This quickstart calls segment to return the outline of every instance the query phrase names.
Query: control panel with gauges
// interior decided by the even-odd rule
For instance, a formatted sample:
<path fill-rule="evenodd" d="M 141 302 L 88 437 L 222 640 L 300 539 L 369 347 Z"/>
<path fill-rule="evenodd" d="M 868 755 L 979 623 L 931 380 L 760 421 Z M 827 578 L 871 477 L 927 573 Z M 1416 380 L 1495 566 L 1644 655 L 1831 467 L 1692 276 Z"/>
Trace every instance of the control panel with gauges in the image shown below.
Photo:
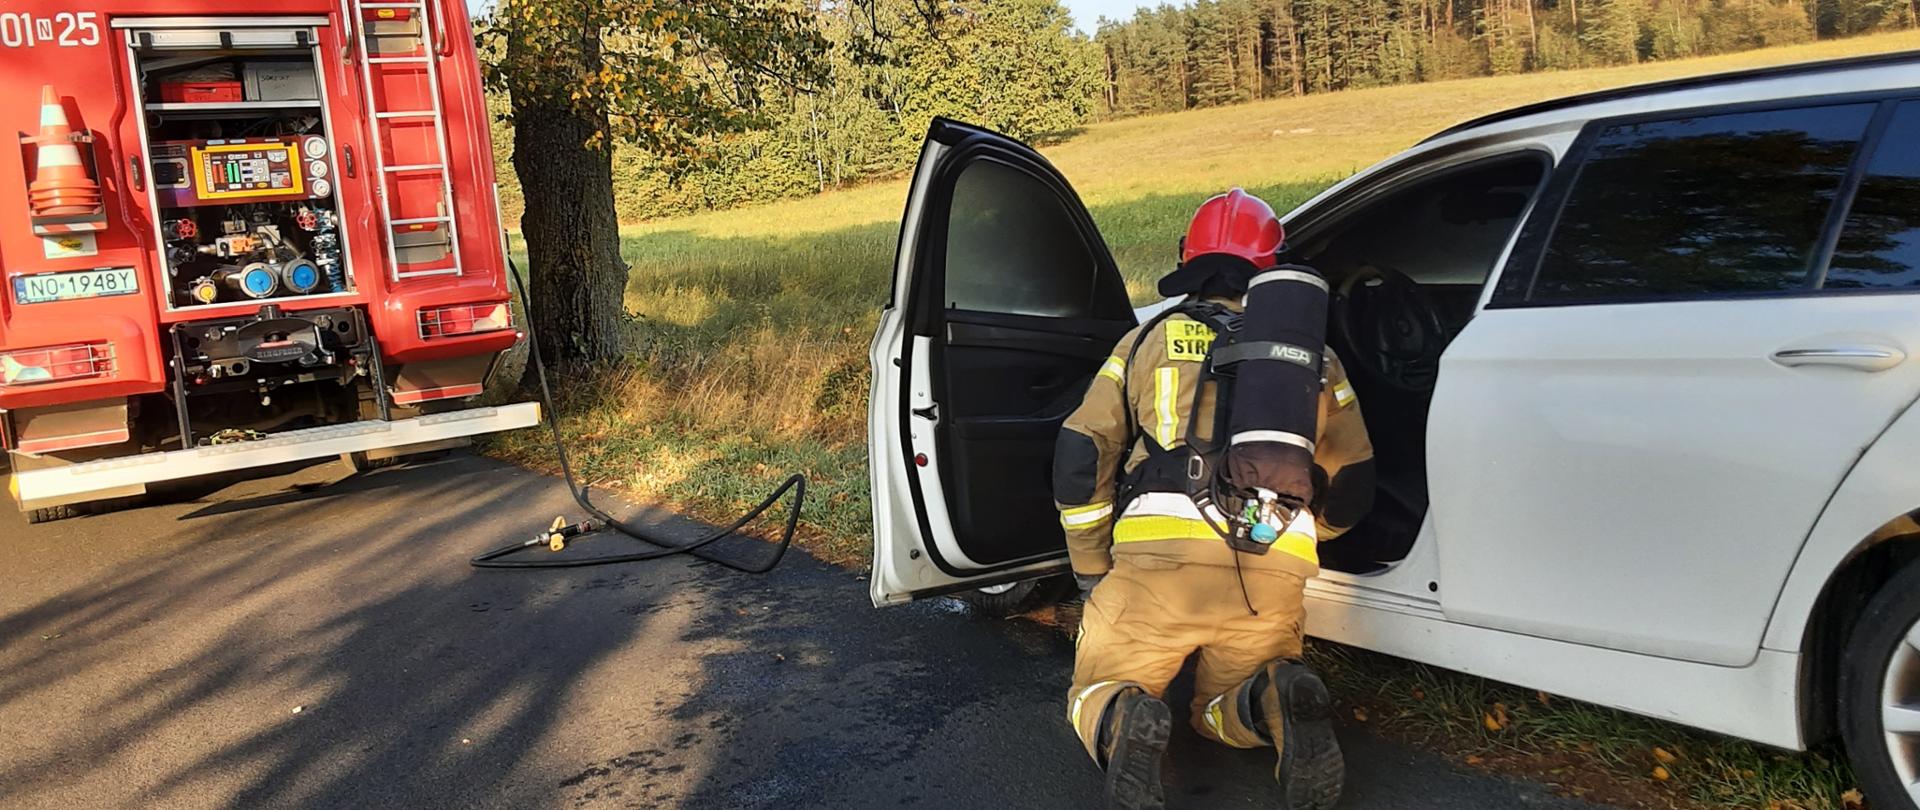
<path fill-rule="evenodd" d="M 174 307 L 185 307 L 350 291 L 345 272 L 327 137 L 317 134 L 290 134 L 282 136 L 192 140 L 160 140 L 153 143 L 152 181 L 161 210 L 160 229 Z"/>
<path fill-rule="evenodd" d="M 248 202 L 283 202 L 325 198 L 331 196 L 333 188 L 328 159 L 331 151 L 326 139 L 318 134 L 302 137 L 157 142 L 153 147 L 152 174 L 159 201 L 163 207 L 192 207 Z"/>

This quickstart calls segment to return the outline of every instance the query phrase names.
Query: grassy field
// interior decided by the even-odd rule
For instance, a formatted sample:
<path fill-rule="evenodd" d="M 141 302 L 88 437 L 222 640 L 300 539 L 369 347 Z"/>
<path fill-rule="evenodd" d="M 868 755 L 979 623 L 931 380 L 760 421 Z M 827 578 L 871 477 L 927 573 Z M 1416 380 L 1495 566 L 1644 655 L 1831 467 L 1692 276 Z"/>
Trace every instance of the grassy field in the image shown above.
<path fill-rule="evenodd" d="M 716 518 L 743 510 L 790 471 L 806 472 L 814 486 L 801 540 L 817 557 L 864 566 L 869 538 L 865 446 L 866 347 L 886 292 L 906 183 L 895 181 L 810 198 L 630 226 L 622 235 L 632 269 L 625 301 L 634 318 L 630 359 L 619 368 L 570 377 L 559 392 L 578 466 L 591 484 Z M 1197 201 L 1232 185 L 1245 186 L 1282 209 L 1452 123 L 1498 109 L 1583 91 L 1732 69 L 1920 47 L 1920 33 L 1910 32 L 1678 62 L 1373 89 L 1102 123 L 1041 149 L 1077 187 L 1140 300 L 1171 263 L 1176 239 Z M 1326 663 L 1345 694 L 1370 696 L 1375 714 L 1417 736 L 1446 737 L 1462 756 L 1553 780 L 1560 771 L 1607 773 L 1606 784 L 1568 787 L 1646 806 L 1841 808 L 1849 777 L 1827 756 L 1787 756 L 1565 701 L 1529 706 L 1501 685 L 1336 652 Z M 496 441 L 494 451 L 538 468 L 552 465 L 540 434 L 524 432 Z M 1506 705 L 1513 721 L 1498 731 L 1472 732 L 1496 703 Z M 1685 751 L 1660 780 L 1651 776 L 1655 746 Z"/>

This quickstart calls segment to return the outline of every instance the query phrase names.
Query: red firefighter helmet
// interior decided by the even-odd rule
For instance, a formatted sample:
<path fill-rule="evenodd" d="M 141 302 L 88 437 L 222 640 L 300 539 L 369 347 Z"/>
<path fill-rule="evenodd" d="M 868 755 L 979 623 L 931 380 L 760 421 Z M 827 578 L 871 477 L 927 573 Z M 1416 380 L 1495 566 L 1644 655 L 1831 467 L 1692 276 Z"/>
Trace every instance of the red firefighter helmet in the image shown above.
<path fill-rule="evenodd" d="M 1197 209 L 1181 246 L 1181 261 L 1186 264 L 1198 257 L 1213 254 L 1231 255 L 1251 262 L 1258 271 L 1272 266 L 1284 240 L 1283 228 L 1274 211 L 1265 201 L 1237 187 L 1208 199 Z"/>

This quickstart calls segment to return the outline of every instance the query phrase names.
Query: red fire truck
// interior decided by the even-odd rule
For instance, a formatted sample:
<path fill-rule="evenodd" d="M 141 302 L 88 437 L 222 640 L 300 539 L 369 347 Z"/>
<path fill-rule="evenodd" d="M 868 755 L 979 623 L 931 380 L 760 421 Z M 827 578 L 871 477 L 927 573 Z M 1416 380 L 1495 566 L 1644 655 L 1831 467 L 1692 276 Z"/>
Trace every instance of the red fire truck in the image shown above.
<path fill-rule="evenodd" d="M 463 6 L 455 0 L 285 0 L 246 6 L 202 0 L 10 0 L 0 10 L 0 239 L 0 443 L 10 454 L 10 492 L 31 521 L 64 517 L 83 504 L 137 495 L 159 482 L 339 455 L 362 461 L 438 447 L 477 434 L 534 425 L 536 404 L 475 407 L 503 352 L 515 343 L 480 69 Z"/>

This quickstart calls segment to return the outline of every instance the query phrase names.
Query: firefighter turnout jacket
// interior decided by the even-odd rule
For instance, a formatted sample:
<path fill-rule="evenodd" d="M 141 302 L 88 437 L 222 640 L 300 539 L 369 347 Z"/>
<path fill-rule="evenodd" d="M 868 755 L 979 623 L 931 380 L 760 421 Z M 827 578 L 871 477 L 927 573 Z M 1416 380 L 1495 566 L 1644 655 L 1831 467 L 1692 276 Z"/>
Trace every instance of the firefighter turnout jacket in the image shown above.
<path fill-rule="evenodd" d="M 1190 428 L 1202 443 L 1213 442 L 1216 386 L 1201 387 L 1202 371 L 1215 332 L 1205 324 L 1180 312 L 1127 333 L 1100 368 L 1079 408 L 1066 419 L 1056 445 L 1053 488 L 1075 574 L 1104 575 L 1121 554 L 1157 568 L 1170 564 L 1236 565 L 1235 553 L 1208 523 L 1225 527 L 1228 520 L 1213 506 L 1205 517 L 1186 492 L 1137 492 L 1128 503 L 1115 503 L 1120 476 L 1139 467 L 1154 448 L 1184 452 Z M 1314 450 L 1317 482 L 1323 483 L 1314 501 L 1315 527 L 1290 527 L 1265 555 L 1240 554 L 1239 565 L 1248 569 L 1277 569 L 1308 578 L 1318 573 L 1317 542 L 1331 539 L 1355 525 L 1371 503 L 1373 450 L 1355 393 L 1337 356 L 1327 350 Z M 1237 312 L 1238 300 L 1209 299 Z M 1130 424 L 1136 427 L 1136 436 L 1127 436 Z M 1196 411 L 1194 397 L 1205 396 Z"/>

